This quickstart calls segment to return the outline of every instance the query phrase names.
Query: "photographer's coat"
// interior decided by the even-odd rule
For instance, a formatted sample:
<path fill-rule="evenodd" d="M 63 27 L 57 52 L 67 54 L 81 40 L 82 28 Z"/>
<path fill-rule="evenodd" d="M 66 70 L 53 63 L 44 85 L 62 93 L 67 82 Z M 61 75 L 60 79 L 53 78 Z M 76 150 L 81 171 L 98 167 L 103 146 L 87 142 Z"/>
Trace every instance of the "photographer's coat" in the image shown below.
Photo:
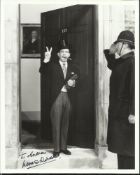
<path fill-rule="evenodd" d="M 134 52 L 130 52 L 130 53 L 124 55 L 117 59 L 115 59 L 115 55 L 111 54 L 109 54 L 109 50 L 104 50 L 104 53 L 106 57 L 108 64 L 108 68 L 112 71 L 110 79 L 110 94 L 109 98 L 108 123 L 108 136 L 107 141 L 108 145 L 108 149 L 112 152 L 122 155 L 126 155 L 133 156 L 134 154 L 134 145 L 135 141 L 134 137 L 135 135 L 134 133 L 135 129 L 134 124 L 130 124 L 128 120 L 128 116 L 131 114 L 134 115 L 135 113 L 135 77 L 134 73 L 135 73 Z"/>

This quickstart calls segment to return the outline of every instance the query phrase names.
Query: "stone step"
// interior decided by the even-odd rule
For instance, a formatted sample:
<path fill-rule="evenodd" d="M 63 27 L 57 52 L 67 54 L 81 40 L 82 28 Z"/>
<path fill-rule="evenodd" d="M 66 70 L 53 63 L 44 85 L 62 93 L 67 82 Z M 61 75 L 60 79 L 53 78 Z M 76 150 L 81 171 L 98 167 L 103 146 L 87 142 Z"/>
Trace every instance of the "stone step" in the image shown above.
<path fill-rule="evenodd" d="M 18 167 L 16 168 L 23 169 L 47 169 L 89 169 L 99 169 L 101 165 L 101 163 L 100 161 L 96 155 L 93 149 L 75 148 L 69 148 L 70 152 L 71 150 L 72 155 L 66 155 L 62 153 L 60 155 L 58 158 L 52 158 L 52 149 L 22 149 L 22 150 L 18 159 Z"/>

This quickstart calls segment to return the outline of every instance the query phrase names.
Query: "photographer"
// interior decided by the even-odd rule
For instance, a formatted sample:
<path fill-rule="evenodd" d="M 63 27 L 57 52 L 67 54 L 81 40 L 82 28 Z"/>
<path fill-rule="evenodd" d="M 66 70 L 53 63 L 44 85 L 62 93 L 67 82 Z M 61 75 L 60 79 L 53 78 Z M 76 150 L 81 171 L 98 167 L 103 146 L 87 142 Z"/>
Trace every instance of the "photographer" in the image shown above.
<path fill-rule="evenodd" d="M 108 63 L 108 68 L 112 71 L 110 79 L 110 94 L 109 99 L 108 122 L 108 132 L 107 136 L 108 150 L 114 153 L 117 153 L 118 159 L 118 169 L 135 169 L 135 153 L 134 149 L 135 145 L 135 108 L 135 59 L 134 50 L 135 46 L 134 41 L 134 34 L 128 30 L 120 33 L 117 40 L 111 45 L 110 49 L 103 50 Z M 120 57 L 116 57 L 116 53 L 118 56 Z"/>

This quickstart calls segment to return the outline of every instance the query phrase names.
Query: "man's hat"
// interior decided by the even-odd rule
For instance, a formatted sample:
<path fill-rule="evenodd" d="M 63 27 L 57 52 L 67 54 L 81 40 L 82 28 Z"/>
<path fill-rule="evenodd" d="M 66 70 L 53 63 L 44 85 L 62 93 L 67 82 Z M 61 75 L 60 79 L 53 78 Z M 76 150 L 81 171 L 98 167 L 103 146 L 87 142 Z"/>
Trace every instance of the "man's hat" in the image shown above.
<path fill-rule="evenodd" d="M 57 52 L 58 50 L 58 52 L 63 49 L 69 49 L 70 51 L 70 46 L 66 41 L 64 38 L 62 39 L 58 42 Z"/>
<path fill-rule="evenodd" d="M 131 31 L 127 30 L 123 31 L 119 34 L 119 35 L 117 39 L 114 43 L 117 44 L 115 43 L 121 42 L 128 43 L 134 46 L 135 44 L 134 39 L 134 35 Z"/>

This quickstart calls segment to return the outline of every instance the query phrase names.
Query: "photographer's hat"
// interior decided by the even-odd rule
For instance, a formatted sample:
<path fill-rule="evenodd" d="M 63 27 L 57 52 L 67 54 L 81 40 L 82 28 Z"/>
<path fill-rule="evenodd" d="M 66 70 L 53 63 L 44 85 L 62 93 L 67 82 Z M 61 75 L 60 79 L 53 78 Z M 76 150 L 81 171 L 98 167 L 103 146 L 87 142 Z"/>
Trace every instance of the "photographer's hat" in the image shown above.
<path fill-rule="evenodd" d="M 134 39 L 134 35 L 131 31 L 127 30 L 123 31 L 119 34 L 119 35 L 117 39 L 114 43 L 117 44 L 115 43 L 121 42 L 128 43 L 134 46 L 135 44 Z"/>

